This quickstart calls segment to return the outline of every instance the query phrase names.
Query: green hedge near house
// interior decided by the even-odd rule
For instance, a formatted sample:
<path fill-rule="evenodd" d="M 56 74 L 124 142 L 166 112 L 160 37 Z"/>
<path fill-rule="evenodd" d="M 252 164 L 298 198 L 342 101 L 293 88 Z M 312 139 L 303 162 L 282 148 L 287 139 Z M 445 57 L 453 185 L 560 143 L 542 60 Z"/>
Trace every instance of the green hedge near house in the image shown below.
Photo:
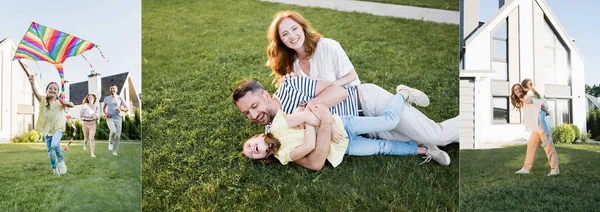
<path fill-rule="evenodd" d="M 587 129 L 590 131 L 591 135 L 592 138 L 596 138 L 597 141 L 599 137 L 600 139 L 600 109 L 597 109 L 591 108 L 586 118 L 587 122 Z"/>

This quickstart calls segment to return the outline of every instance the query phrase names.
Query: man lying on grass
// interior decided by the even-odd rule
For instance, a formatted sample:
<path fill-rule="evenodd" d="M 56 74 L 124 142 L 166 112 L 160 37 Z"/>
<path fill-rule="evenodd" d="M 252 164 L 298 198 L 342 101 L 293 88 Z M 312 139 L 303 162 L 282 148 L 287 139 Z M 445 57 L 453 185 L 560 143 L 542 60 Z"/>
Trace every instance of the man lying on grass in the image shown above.
<path fill-rule="evenodd" d="M 361 104 L 365 106 L 365 116 L 384 116 L 386 102 L 394 95 L 373 84 L 362 84 L 356 87 L 352 86 L 341 87 L 329 82 L 312 80 L 305 77 L 297 77 L 284 81 L 275 94 L 275 99 L 271 97 L 261 84 L 253 80 L 247 80 L 238 84 L 234 90 L 232 97 L 235 104 L 250 120 L 265 125 L 270 124 L 279 110 L 289 115 L 298 108 L 301 112 L 303 108 L 301 103 L 316 104 L 322 104 L 329 108 L 333 114 L 352 116 L 362 116 L 363 114 L 358 112 Z M 434 150 L 436 143 L 443 143 L 456 140 L 454 133 L 458 134 L 458 129 L 452 132 L 452 127 L 443 127 L 431 120 L 413 107 L 406 107 L 400 113 L 401 120 L 394 128 L 392 133 L 377 135 L 392 135 L 392 140 L 382 136 L 378 137 L 386 140 L 403 141 L 415 140 L 421 144 L 435 144 L 427 146 Z M 298 165 L 314 170 L 320 170 L 324 164 L 329 150 L 329 145 L 331 138 L 331 126 L 321 126 L 318 132 L 315 150 L 304 157 L 294 161 Z M 428 103 L 427 97 L 421 92 L 408 94 L 407 102 L 417 103 Z M 364 94 L 359 91 L 363 89 L 378 90 L 371 102 L 366 102 L 363 95 L 360 100 L 357 94 Z M 420 125 L 403 130 L 424 139 L 425 142 L 410 138 L 398 131 L 399 126 L 411 125 Z M 439 138 L 434 142 L 425 139 L 426 137 L 434 137 Z M 407 89 L 407 87 L 400 85 L 397 90 Z M 394 136 L 404 137 L 406 139 L 394 139 Z M 446 164 L 450 162 L 442 161 L 441 164 Z M 387 101 L 382 102 L 382 98 Z M 434 123 L 437 127 L 429 123 Z M 384 105 L 375 105 L 380 103 Z"/>
<path fill-rule="evenodd" d="M 257 135 L 246 141 L 243 147 L 243 154 L 250 158 L 271 161 L 273 155 L 284 165 L 305 157 L 316 148 L 316 126 L 333 125 L 330 146 L 326 159 L 335 167 L 341 163 L 344 155 L 364 156 L 381 154 L 390 155 L 412 155 L 421 154 L 433 159 L 444 165 L 448 165 L 450 161 L 448 154 L 431 145 L 427 147 L 417 146 L 415 141 L 402 142 L 389 140 L 373 139 L 360 136 L 362 134 L 388 130 L 393 129 L 399 122 L 399 115 L 405 104 L 405 97 L 420 91 L 408 87 L 392 97 L 385 107 L 384 116 L 374 117 L 344 116 L 332 115 L 325 105 L 309 105 L 306 111 L 301 111 L 288 115 L 279 109 L 271 124 L 270 133 Z M 299 130 L 294 128 L 304 124 L 304 129 Z"/>

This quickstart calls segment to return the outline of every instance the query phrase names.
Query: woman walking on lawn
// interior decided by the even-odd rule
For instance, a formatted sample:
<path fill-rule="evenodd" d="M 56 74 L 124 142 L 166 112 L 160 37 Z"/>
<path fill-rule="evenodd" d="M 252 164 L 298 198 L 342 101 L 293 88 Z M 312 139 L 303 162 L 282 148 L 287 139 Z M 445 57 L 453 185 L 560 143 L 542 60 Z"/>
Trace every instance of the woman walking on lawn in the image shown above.
<path fill-rule="evenodd" d="M 268 36 L 269 44 L 267 49 L 268 59 L 267 65 L 270 66 L 275 77 L 274 81 L 280 84 L 280 80 L 287 75 L 311 77 L 311 78 L 325 80 L 341 86 L 361 84 L 357 74 L 347 55 L 338 42 L 329 38 L 325 38 L 314 30 L 306 19 L 299 13 L 292 11 L 283 11 L 276 14 L 268 30 Z"/>
<path fill-rule="evenodd" d="M 544 102 L 536 98 L 526 98 L 522 84 L 516 83 L 511 88 L 511 96 L 510 96 L 512 105 L 519 111 L 523 110 L 524 117 L 523 122 L 527 130 L 532 132 L 527 146 L 527 150 L 524 165 L 520 170 L 515 173 L 519 174 L 529 174 L 533 164 L 536 151 L 538 147 L 539 143 L 546 140 L 546 136 L 539 121 L 540 110 Z M 547 176 L 554 176 L 559 174 L 558 156 L 555 149 L 554 145 L 551 141 L 547 146 L 543 147 L 545 151 L 550 165 L 551 171 Z M 542 118 L 548 119 L 548 115 Z M 545 121 L 549 123 L 549 120 Z"/>
<path fill-rule="evenodd" d="M 551 126 L 550 125 L 546 118 L 549 114 L 547 110 L 547 103 L 543 95 L 542 95 L 533 87 L 532 80 L 528 78 L 527 78 L 523 80 L 521 84 L 523 88 L 524 92 L 526 92 L 525 101 L 529 101 L 530 99 L 535 98 L 538 100 L 542 101 L 543 104 L 542 104 L 539 116 L 539 120 L 542 128 L 546 137 L 543 143 L 542 142 L 542 147 L 546 147 L 552 140 L 550 133 Z"/>
<path fill-rule="evenodd" d="M 82 107 L 80 115 L 82 121 L 82 125 L 84 137 L 84 141 L 83 150 L 85 150 L 89 140 L 90 145 L 91 157 L 96 157 L 94 153 L 95 153 L 95 135 L 97 124 L 96 122 L 99 118 L 99 113 L 100 115 L 99 109 L 96 104 L 96 98 L 95 94 L 88 94 L 84 99 L 82 103 Z"/>
<path fill-rule="evenodd" d="M 56 177 L 67 172 L 67 168 L 64 160 L 60 146 L 60 141 L 65 130 L 66 119 L 62 112 L 62 107 L 67 107 L 72 108 L 74 105 L 70 102 L 66 102 L 58 97 L 59 88 L 57 82 L 50 82 L 47 86 L 45 91 L 47 95 L 43 96 L 38 93 L 37 84 L 33 75 L 29 75 L 29 80 L 34 94 L 36 98 L 40 103 L 39 110 L 39 116 L 36 125 L 36 131 L 37 131 L 45 136 L 46 144 L 51 167 Z"/>
<path fill-rule="evenodd" d="M 249 158 L 260 159 L 271 162 L 270 156 L 274 156 L 284 165 L 305 157 L 314 150 L 316 141 L 316 131 L 315 126 L 326 125 L 332 125 L 332 141 L 326 159 L 335 167 L 341 163 L 344 155 L 364 156 L 381 154 L 390 155 L 414 155 L 418 154 L 425 155 L 427 159 L 423 162 L 428 162 L 432 159 L 443 165 L 449 165 L 450 159 L 447 153 L 438 149 L 435 145 L 417 146 L 415 141 L 400 142 L 391 140 L 373 139 L 361 137 L 360 134 L 390 130 L 398 124 L 401 112 L 405 103 L 405 98 L 418 92 L 420 97 L 425 95 L 419 90 L 409 88 L 401 90 L 388 101 L 384 115 L 379 117 L 333 116 L 326 106 L 322 105 L 317 106 L 309 105 L 308 111 L 295 112 L 289 116 L 279 109 L 271 124 L 270 133 L 256 135 L 245 142 L 242 153 Z M 300 125 L 305 125 L 304 129 L 298 130 L 293 128 Z"/>

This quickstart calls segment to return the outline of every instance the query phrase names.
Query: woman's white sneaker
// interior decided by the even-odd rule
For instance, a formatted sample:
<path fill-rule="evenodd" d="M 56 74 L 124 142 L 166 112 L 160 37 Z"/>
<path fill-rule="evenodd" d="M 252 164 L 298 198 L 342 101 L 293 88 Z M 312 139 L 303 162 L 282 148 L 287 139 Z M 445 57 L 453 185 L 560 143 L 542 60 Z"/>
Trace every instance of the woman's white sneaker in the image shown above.
<path fill-rule="evenodd" d="M 421 91 L 407 86 L 405 85 L 400 85 L 396 87 L 396 92 L 399 93 L 404 90 L 408 92 L 408 96 L 407 96 L 403 93 L 406 102 L 409 103 L 413 103 L 419 106 L 424 107 L 428 106 L 430 101 L 427 95 Z"/>

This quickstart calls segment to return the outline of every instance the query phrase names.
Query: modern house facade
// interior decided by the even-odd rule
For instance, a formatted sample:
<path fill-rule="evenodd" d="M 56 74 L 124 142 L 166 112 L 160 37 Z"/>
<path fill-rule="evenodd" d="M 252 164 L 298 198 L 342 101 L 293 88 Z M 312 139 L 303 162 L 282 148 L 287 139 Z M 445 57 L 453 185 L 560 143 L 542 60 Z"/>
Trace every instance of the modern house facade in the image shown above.
<path fill-rule="evenodd" d="M 480 148 L 487 143 L 521 141 L 526 140 L 529 135 L 522 123 L 523 115 L 512 106 L 509 99 L 511 86 L 527 78 L 532 79 L 537 90 L 544 94 L 550 108 L 551 120 L 554 126 L 569 123 L 577 125 L 582 132 L 586 132 L 586 100 L 584 77 L 584 59 L 576 46 L 544 0 L 499 0 L 499 8 L 490 19 L 483 23 L 479 23 L 478 12 L 479 2 L 475 0 L 461 0 L 461 33 L 460 94 L 461 148 Z"/>
<path fill-rule="evenodd" d="M 38 101 L 36 101 L 26 74 L 18 62 L 12 60 L 16 50 L 16 46 L 11 38 L 6 38 L 0 41 L 0 142 L 10 142 L 11 138 L 19 135 L 32 129 L 35 123 L 37 116 Z"/>

